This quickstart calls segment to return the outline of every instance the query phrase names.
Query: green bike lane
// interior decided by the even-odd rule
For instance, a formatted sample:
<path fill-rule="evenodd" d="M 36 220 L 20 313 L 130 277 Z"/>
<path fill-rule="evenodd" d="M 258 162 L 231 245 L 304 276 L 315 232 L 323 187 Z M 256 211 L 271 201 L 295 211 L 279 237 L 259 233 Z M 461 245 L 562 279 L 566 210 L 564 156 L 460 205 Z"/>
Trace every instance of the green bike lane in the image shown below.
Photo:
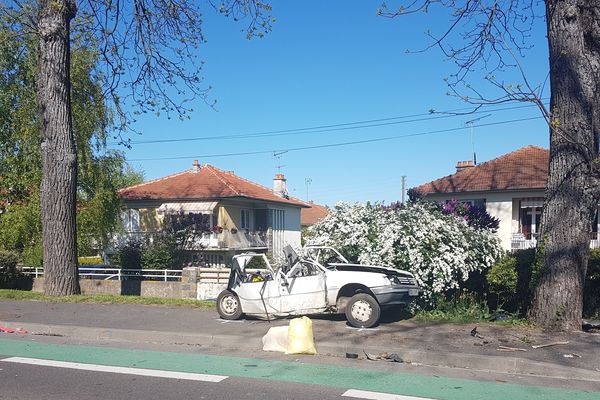
<path fill-rule="evenodd" d="M 250 358 L 196 354 L 73 345 L 54 344 L 7 339 L 0 339 L 0 365 L 2 357 L 22 357 L 87 364 L 204 374 L 211 374 L 235 377 L 325 386 L 343 389 L 352 389 L 444 400 L 461 400 L 478 399 L 497 400 L 510 398 L 514 399 L 579 400 L 600 398 L 600 385 L 597 391 L 583 391 L 520 385 L 515 384 L 421 375 L 407 372 L 395 372 L 319 364 L 314 364 Z"/>

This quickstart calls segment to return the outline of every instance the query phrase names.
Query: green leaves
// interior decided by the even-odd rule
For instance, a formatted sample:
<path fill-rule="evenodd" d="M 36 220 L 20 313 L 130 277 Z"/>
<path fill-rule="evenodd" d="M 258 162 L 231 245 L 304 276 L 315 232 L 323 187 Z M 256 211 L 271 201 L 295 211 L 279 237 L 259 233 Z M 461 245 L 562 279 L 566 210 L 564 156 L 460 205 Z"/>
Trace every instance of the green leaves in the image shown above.
<path fill-rule="evenodd" d="M 37 59 L 37 49 L 35 40 L 22 36 L 15 37 L 0 18 L 0 203 L 6 211 L 0 215 L 0 248 L 18 251 L 24 263 L 30 266 L 42 266 L 41 221 L 39 198 L 39 190 L 41 179 L 40 126 L 37 114 L 36 89 Z M 116 193 L 119 188 L 141 182 L 144 176 L 127 165 L 121 152 L 106 150 L 106 143 L 112 115 L 108 108 L 95 69 L 98 62 L 98 50 L 75 35 L 72 45 L 71 62 L 71 88 L 73 125 L 78 161 L 77 217 L 78 227 L 78 244 L 80 255 L 96 254 L 99 249 L 106 244 L 119 223 L 120 202 Z"/>

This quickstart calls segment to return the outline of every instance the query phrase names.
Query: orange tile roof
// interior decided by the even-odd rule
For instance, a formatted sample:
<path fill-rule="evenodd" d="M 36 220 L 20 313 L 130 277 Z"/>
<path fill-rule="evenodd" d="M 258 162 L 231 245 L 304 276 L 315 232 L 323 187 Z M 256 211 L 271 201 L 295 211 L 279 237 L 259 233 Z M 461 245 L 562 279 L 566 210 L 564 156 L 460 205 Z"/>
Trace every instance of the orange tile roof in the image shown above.
<path fill-rule="evenodd" d="M 481 191 L 516 190 L 531 189 L 544 189 L 547 181 L 549 157 L 549 150 L 535 146 L 527 146 L 476 166 L 468 168 L 425 184 L 413 188 L 424 194 L 472 192 Z"/>
<path fill-rule="evenodd" d="M 329 210 L 327 207 L 312 203 L 308 203 L 310 204 L 310 208 L 306 208 L 301 210 L 301 225 L 313 225 L 323 218 L 329 214 Z"/>
<path fill-rule="evenodd" d="M 198 170 L 189 170 L 129 187 L 119 190 L 119 197 L 124 200 L 190 200 L 217 199 L 239 197 L 275 202 L 304 207 L 309 207 L 309 205 L 300 200 L 290 197 L 288 199 L 277 196 L 270 189 L 240 177 L 231 172 L 227 172 L 210 165 L 204 165 Z"/>

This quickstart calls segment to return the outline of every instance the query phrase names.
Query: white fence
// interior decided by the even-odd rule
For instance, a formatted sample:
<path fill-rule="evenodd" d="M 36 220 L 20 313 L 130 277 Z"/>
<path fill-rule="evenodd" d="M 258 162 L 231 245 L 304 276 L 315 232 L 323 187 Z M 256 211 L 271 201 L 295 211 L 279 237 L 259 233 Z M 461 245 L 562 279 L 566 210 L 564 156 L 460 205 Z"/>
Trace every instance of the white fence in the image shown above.
<path fill-rule="evenodd" d="M 171 281 L 181 281 L 182 270 L 170 270 L 140 269 L 136 270 L 130 269 L 104 268 L 87 268 L 79 267 L 79 279 L 117 280 L 134 280 Z M 199 268 L 199 283 L 209 283 L 226 284 L 229 278 L 230 268 Z M 36 278 L 45 276 L 43 268 L 27 267 L 20 267 L 21 271 L 25 274 Z M 249 274 L 255 272 L 255 270 L 248 270 Z"/>
<path fill-rule="evenodd" d="M 527 239 L 521 234 L 513 234 L 511 242 L 511 250 L 515 251 L 518 250 L 522 250 L 526 249 L 535 248 L 537 244 L 536 238 Z M 593 249 L 600 248 L 600 241 L 594 233 L 590 242 L 590 248 Z"/>
<path fill-rule="evenodd" d="M 79 267 L 79 279 L 117 280 L 135 280 L 172 281 L 180 281 L 182 271 L 180 270 L 136 269 L 99 268 Z M 27 267 L 22 267 L 21 271 L 25 274 L 36 278 L 45 276 L 43 268 Z"/>

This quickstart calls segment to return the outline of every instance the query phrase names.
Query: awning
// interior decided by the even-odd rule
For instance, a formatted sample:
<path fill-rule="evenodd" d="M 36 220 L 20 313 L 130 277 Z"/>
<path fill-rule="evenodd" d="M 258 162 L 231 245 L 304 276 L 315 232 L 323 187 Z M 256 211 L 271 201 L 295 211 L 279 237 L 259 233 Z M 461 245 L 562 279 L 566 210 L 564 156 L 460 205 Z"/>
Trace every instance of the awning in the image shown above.
<path fill-rule="evenodd" d="M 521 200 L 521 203 L 520 208 L 534 208 L 534 207 L 538 208 L 542 208 L 543 206 L 543 202 L 544 202 L 543 198 L 528 198 L 530 199 L 525 199 Z"/>
<path fill-rule="evenodd" d="M 218 203 L 216 202 L 183 202 L 179 203 L 163 203 L 157 210 L 158 213 L 163 214 L 181 214 L 179 213 L 188 214 L 192 213 L 197 214 L 212 214 L 214 209 Z"/>

